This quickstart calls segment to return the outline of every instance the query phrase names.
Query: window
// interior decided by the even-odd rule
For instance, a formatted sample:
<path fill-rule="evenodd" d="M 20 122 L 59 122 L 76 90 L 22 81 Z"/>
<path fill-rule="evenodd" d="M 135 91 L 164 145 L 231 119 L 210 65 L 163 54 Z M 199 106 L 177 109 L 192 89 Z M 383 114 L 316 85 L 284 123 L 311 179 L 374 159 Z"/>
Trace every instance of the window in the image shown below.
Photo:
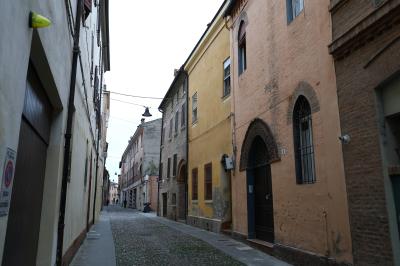
<path fill-rule="evenodd" d="M 173 176 L 176 176 L 177 170 L 177 154 L 174 154 L 173 159 Z"/>
<path fill-rule="evenodd" d="M 287 18 L 288 24 L 292 21 L 303 11 L 304 7 L 304 0 L 286 0 L 287 2 Z"/>
<path fill-rule="evenodd" d="M 170 122 L 169 137 L 170 141 L 172 137 L 173 125 L 173 120 L 171 117 Z"/>
<path fill-rule="evenodd" d="M 240 75 L 245 71 L 247 67 L 246 56 L 246 26 L 243 20 L 240 24 L 239 30 L 238 41 L 238 57 L 239 75 Z"/>
<path fill-rule="evenodd" d="M 223 97 L 224 97 L 230 94 L 231 88 L 230 71 L 230 58 L 227 58 L 223 64 L 224 69 L 223 92 Z"/>
<path fill-rule="evenodd" d="M 296 176 L 298 184 L 306 184 L 315 183 L 316 179 L 315 174 L 314 151 L 313 145 L 311 108 L 307 100 L 304 96 L 300 96 L 297 100 L 294 108 L 293 115 L 293 128 L 294 138 L 295 158 Z"/>
<path fill-rule="evenodd" d="M 176 205 L 176 193 L 173 193 L 172 196 L 172 200 L 171 201 L 172 205 Z"/>
<path fill-rule="evenodd" d="M 171 158 L 168 158 L 167 171 L 167 178 L 170 178 L 170 170 L 171 162 Z"/>
<path fill-rule="evenodd" d="M 204 165 L 204 182 L 205 200 L 212 200 L 212 163 L 211 163 Z"/>
<path fill-rule="evenodd" d="M 162 180 L 163 178 L 163 163 L 160 163 L 160 164 L 159 168 L 160 166 L 159 176 L 159 180 Z"/>
<path fill-rule="evenodd" d="M 199 169 L 196 168 L 192 169 L 192 200 L 198 200 L 198 170 Z"/>
<path fill-rule="evenodd" d="M 175 117 L 175 135 L 179 134 L 178 133 L 179 125 L 179 111 L 177 111 Z"/>
<path fill-rule="evenodd" d="M 165 140 L 165 126 L 162 130 L 161 137 L 161 145 L 163 145 Z"/>
<path fill-rule="evenodd" d="M 186 104 L 183 104 L 181 110 L 182 108 L 181 115 L 181 127 L 183 128 L 185 126 L 186 122 L 185 119 L 186 121 Z"/>
<path fill-rule="evenodd" d="M 197 122 L 198 118 L 198 103 L 197 92 L 193 95 L 192 100 L 192 122 L 193 124 Z"/>

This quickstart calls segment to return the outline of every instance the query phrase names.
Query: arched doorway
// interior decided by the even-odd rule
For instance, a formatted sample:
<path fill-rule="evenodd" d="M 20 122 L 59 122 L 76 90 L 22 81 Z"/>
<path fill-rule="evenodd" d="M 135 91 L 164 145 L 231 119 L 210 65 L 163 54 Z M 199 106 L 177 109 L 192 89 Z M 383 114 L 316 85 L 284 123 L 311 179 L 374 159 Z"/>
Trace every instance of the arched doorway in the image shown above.
<path fill-rule="evenodd" d="M 248 237 L 262 240 L 270 242 L 274 242 L 274 228 L 273 205 L 272 183 L 271 170 L 271 163 L 275 161 L 279 160 L 277 145 L 269 128 L 261 119 L 256 119 L 250 124 L 243 143 L 240 164 L 240 171 L 246 170 L 247 186 L 248 223 Z"/>
<path fill-rule="evenodd" d="M 186 162 L 183 160 L 181 160 L 178 167 L 179 170 L 178 175 L 177 182 L 178 190 L 177 211 L 178 212 L 177 219 L 180 220 L 186 220 L 187 212 L 188 192 L 187 183 L 186 166 Z"/>

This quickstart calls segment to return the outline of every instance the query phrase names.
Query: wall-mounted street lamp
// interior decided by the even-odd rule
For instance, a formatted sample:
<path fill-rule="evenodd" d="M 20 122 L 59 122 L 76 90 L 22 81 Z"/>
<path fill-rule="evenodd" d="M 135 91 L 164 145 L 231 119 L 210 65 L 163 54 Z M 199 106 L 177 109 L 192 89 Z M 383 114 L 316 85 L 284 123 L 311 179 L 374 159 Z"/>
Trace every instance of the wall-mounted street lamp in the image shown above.
<path fill-rule="evenodd" d="M 42 28 L 47 27 L 51 25 L 51 21 L 47 18 L 39 14 L 32 11 L 29 14 L 29 27 L 32 28 Z"/>

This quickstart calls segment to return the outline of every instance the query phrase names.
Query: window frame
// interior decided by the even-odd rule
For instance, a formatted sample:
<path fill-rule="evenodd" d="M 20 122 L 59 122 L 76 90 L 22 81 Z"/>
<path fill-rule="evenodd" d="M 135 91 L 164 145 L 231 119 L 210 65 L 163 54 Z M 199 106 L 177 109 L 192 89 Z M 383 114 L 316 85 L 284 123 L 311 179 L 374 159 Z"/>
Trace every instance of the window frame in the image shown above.
<path fill-rule="evenodd" d="M 238 70 L 239 76 L 245 72 L 247 68 L 247 58 L 246 39 L 246 25 L 245 21 L 241 20 L 238 33 Z"/>
<path fill-rule="evenodd" d="M 169 156 L 167 163 L 167 179 L 171 178 L 170 177 L 171 167 L 171 159 Z"/>
<path fill-rule="evenodd" d="M 212 194 L 213 189 L 212 186 L 213 182 L 212 173 L 212 162 L 211 162 L 204 165 L 204 200 L 209 201 L 210 201 L 213 199 Z"/>
<path fill-rule="evenodd" d="M 185 128 L 186 124 L 186 103 L 183 103 L 181 109 L 181 128 Z"/>
<path fill-rule="evenodd" d="M 289 24 L 304 11 L 304 0 L 286 0 L 287 18 L 287 24 Z M 295 1 L 301 1 L 302 5 L 300 10 L 297 11 L 295 8 L 296 8 L 296 4 Z"/>
<path fill-rule="evenodd" d="M 296 178 L 297 184 L 311 184 L 316 183 L 315 160 L 315 155 L 313 139 L 312 117 L 311 106 L 309 102 L 305 96 L 301 95 L 297 98 L 293 110 L 293 131 L 295 164 Z M 305 125 L 307 125 L 307 129 L 304 129 Z"/>
<path fill-rule="evenodd" d="M 177 154 L 174 154 L 173 157 L 173 163 L 172 176 L 175 177 L 176 177 L 177 173 Z"/>
<path fill-rule="evenodd" d="M 228 97 L 230 95 L 231 91 L 231 61 L 229 56 L 223 63 L 223 93 L 222 98 Z M 229 68 L 229 75 L 226 75 L 226 69 Z M 228 80 L 229 85 L 229 89 L 227 91 L 227 86 L 226 84 Z M 226 65 L 227 61 L 230 64 Z"/>
<path fill-rule="evenodd" d="M 174 136 L 177 136 L 179 131 L 179 110 L 177 110 L 175 114 L 175 122 L 174 129 L 175 127 L 175 132 Z"/>
<path fill-rule="evenodd" d="M 173 139 L 172 138 L 173 132 L 173 118 L 172 116 L 170 120 L 169 131 L 169 140 Z"/>
<path fill-rule="evenodd" d="M 198 94 L 199 93 L 195 92 L 192 97 L 192 124 L 196 124 L 198 121 Z M 196 106 L 195 104 L 196 102 Z"/>
<path fill-rule="evenodd" d="M 198 199 L 198 168 L 193 168 L 192 171 L 192 189 L 192 199 L 193 201 L 197 201 Z"/>

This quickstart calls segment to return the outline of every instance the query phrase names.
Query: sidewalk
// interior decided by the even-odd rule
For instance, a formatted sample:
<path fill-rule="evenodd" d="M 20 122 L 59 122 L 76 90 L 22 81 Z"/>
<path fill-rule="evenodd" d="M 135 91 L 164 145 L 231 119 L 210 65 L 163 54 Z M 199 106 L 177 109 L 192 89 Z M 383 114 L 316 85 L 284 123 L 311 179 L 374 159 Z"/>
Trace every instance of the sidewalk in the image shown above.
<path fill-rule="evenodd" d="M 154 213 L 139 213 L 142 215 L 183 233 L 190 235 L 196 238 L 200 239 L 205 242 L 227 254 L 237 260 L 247 265 L 254 266 L 258 265 L 269 266 L 288 266 L 291 265 L 278 259 L 263 252 L 262 252 L 222 234 L 218 234 L 204 230 L 181 223 L 169 220 L 158 216 Z"/>
<path fill-rule="evenodd" d="M 116 264 L 115 250 L 113 238 L 111 230 L 109 214 L 105 211 L 102 211 L 100 215 L 99 220 L 92 228 L 92 230 L 88 233 L 84 242 L 75 256 L 70 266 L 115 266 Z"/>

